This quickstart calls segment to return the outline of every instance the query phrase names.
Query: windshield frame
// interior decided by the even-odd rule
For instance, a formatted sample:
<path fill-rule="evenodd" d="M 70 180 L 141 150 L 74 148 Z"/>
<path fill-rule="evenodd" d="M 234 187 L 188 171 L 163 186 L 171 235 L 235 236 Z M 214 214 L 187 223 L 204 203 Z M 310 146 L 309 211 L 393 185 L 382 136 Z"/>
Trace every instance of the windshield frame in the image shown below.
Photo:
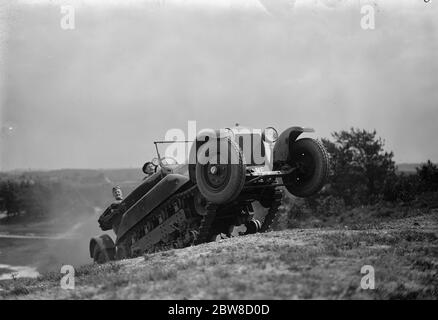
<path fill-rule="evenodd" d="M 153 142 L 155 146 L 157 157 L 160 164 L 160 166 L 165 167 L 170 165 L 165 165 L 162 163 L 162 159 L 165 159 L 165 157 L 161 157 L 158 146 L 160 144 L 164 144 L 183 143 L 193 143 L 196 141 L 194 140 L 163 140 L 159 141 L 155 141 Z M 181 165 L 185 163 L 177 163 L 177 165 Z"/>

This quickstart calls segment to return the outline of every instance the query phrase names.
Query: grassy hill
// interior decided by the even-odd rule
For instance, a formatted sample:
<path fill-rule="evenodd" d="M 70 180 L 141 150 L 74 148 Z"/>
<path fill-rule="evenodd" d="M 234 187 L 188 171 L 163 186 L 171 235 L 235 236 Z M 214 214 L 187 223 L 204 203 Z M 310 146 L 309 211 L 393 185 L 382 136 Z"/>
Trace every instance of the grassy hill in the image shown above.
<path fill-rule="evenodd" d="M 350 230 L 345 228 L 305 229 L 294 229 L 232 238 L 192 247 L 147 255 L 143 257 L 100 265 L 86 265 L 76 270 L 76 286 L 74 290 L 62 290 L 59 285 L 62 274 L 48 273 L 36 279 L 19 279 L 0 282 L 0 296 L 9 299 L 191 299 L 387 299 L 419 298 L 438 299 L 438 210 L 433 210 L 428 214 L 378 223 L 371 229 Z M 361 290 L 361 269 L 366 264 L 375 268 L 375 290 Z"/>

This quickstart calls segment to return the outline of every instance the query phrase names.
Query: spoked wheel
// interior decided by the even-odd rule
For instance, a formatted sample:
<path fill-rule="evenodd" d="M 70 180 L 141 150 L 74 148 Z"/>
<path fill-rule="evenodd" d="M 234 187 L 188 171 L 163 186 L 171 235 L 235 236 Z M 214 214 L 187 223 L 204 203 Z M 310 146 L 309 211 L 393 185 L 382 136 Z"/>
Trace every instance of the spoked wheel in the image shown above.
<path fill-rule="evenodd" d="M 327 152 L 324 147 L 319 141 L 310 138 L 298 139 L 293 143 L 290 152 L 289 164 L 296 169 L 288 175 L 283 177 L 283 181 L 288 191 L 292 194 L 299 197 L 308 197 L 318 192 L 323 187 L 327 180 L 329 169 L 329 161 Z"/>
<path fill-rule="evenodd" d="M 198 162 L 201 157 L 202 160 L 196 164 L 196 181 L 200 192 L 206 200 L 214 204 L 221 204 L 229 202 L 235 199 L 240 193 L 245 182 L 245 165 L 242 152 L 237 144 L 233 141 L 229 139 L 222 139 L 218 140 L 211 140 L 201 146 L 198 152 Z"/>

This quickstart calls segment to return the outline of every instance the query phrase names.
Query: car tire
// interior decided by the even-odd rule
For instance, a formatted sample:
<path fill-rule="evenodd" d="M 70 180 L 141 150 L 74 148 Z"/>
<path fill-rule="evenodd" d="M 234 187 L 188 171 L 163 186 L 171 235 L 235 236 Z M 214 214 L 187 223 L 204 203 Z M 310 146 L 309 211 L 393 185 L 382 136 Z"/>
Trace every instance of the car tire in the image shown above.
<path fill-rule="evenodd" d="M 198 151 L 198 161 L 196 165 L 196 182 L 199 190 L 206 200 L 215 204 L 224 204 L 232 201 L 239 195 L 243 188 L 245 181 L 246 168 L 243 153 L 237 144 L 229 138 L 215 140 L 210 140 L 201 146 Z M 225 154 L 219 151 L 228 150 Z M 201 156 L 203 160 L 199 162 Z M 227 159 L 224 158 L 228 155 Z M 220 161 L 214 161 L 215 159 Z"/>
<path fill-rule="evenodd" d="M 326 182 L 327 182 L 329 170 L 329 159 L 328 154 L 324 146 L 317 140 L 309 138 L 304 138 L 295 141 L 292 145 L 289 156 L 289 165 L 297 169 L 289 175 L 283 177 L 283 181 L 287 190 L 293 195 L 299 197 L 308 197 L 320 191 Z"/>
<path fill-rule="evenodd" d="M 98 264 L 102 264 L 108 262 L 112 260 L 114 260 L 111 254 L 108 250 L 102 248 L 98 245 L 96 245 L 93 252 L 93 261 Z"/>

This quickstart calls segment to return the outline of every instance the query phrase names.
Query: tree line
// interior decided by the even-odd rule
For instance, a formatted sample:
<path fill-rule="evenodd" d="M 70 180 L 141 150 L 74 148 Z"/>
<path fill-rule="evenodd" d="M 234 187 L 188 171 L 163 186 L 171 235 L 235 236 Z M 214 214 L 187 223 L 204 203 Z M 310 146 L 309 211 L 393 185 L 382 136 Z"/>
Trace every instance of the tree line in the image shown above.
<path fill-rule="evenodd" d="M 86 184 L 70 183 L 62 180 L 54 181 L 36 176 L 31 178 L 23 176 L 11 176 L 0 178 L 0 213 L 6 213 L 6 221 L 25 220 L 42 220 L 50 218 L 72 215 L 90 214 L 94 212 L 94 208 L 104 206 L 110 196 L 109 187 L 96 184 Z"/>

